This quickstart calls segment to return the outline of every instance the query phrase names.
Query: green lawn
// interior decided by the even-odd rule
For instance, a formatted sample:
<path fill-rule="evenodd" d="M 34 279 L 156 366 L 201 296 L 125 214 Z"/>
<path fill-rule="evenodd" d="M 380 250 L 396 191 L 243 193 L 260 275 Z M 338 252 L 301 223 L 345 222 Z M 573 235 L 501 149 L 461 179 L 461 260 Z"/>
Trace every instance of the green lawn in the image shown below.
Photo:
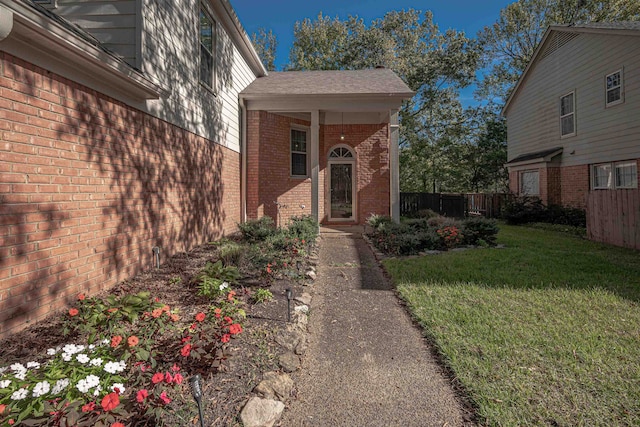
<path fill-rule="evenodd" d="M 438 349 L 477 407 L 479 419 L 483 424 L 499 426 L 528 425 L 578 425 L 591 426 L 640 425 L 640 258 L 639 252 L 598 244 L 561 233 L 523 227 L 501 226 L 498 242 L 508 246 L 503 249 L 481 249 L 408 259 L 389 259 L 384 263 L 414 315 Z"/>

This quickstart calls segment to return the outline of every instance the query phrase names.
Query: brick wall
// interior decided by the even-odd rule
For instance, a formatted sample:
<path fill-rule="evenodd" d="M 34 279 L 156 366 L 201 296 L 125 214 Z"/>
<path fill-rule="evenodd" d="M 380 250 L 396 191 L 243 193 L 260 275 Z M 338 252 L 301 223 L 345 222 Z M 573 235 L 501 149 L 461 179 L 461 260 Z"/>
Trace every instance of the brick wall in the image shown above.
<path fill-rule="evenodd" d="M 152 246 L 160 246 L 162 259 L 235 230 L 240 217 L 240 158 L 239 154 L 125 105 L 0 51 L 0 335 L 16 330 L 64 306 L 80 292 L 95 293 L 150 267 L 152 263 Z"/>
<path fill-rule="evenodd" d="M 580 165 L 578 166 L 570 166 L 561 168 L 560 172 L 562 185 L 561 192 L 561 198 L 563 206 L 568 206 L 585 209 L 587 205 L 587 199 L 590 187 L 589 180 L 589 165 Z"/>
<path fill-rule="evenodd" d="M 247 119 L 248 124 L 247 137 L 247 218 L 258 218 L 266 215 L 284 223 L 293 215 L 311 214 L 311 179 L 290 177 L 290 130 L 293 123 L 309 127 L 309 122 L 262 111 L 249 111 Z M 325 197 L 329 184 L 329 178 L 327 170 L 327 159 L 330 149 L 339 144 L 351 146 L 356 155 L 356 174 L 357 202 L 356 223 L 362 223 L 370 213 L 389 214 L 390 183 L 389 167 L 388 124 L 370 125 L 320 125 L 319 160 L 319 217 L 322 223 L 328 223 L 327 201 Z M 341 142 L 340 135 L 344 130 L 345 140 Z"/>

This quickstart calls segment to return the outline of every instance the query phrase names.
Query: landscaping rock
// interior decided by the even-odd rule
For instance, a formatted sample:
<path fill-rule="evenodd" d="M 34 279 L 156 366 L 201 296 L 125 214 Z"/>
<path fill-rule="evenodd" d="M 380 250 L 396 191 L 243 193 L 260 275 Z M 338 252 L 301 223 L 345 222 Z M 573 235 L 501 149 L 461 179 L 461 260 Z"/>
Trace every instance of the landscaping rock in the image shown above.
<path fill-rule="evenodd" d="M 301 364 L 300 358 L 296 354 L 289 352 L 279 355 L 279 365 L 283 371 L 288 373 L 296 371 L 300 368 Z"/>
<path fill-rule="evenodd" d="M 293 388 L 293 381 L 288 374 L 284 373 L 272 372 L 264 373 L 263 380 L 254 388 L 254 392 L 259 396 L 265 398 L 276 398 L 284 403 L 290 396 Z"/>
<path fill-rule="evenodd" d="M 302 295 L 295 297 L 294 300 L 301 303 L 302 304 L 306 305 L 310 305 L 311 301 L 311 296 L 309 293 L 304 292 Z"/>
<path fill-rule="evenodd" d="M 279 401 L 271 399 L 264 399 L 254 396 L 247 403 L 242 410 L 240 416 L 242 423 L 244 427 L 272 427 L 280 418 L 285 407 L 283 403 Z"/>
<path fill-rule="evenodd" d="M 316 273 L 312 270 L 308 270 L 306 273 L 306 276 L 307 278 L 315 281 L 317 278 L 317 277 Z"/>
<path fill-rule="evenodd" d="M 276 336 L 275 341 L 284 348 L 289 351 L 294 352 L 301 342 L 306 342 L 306 337 L 303 331 L 299 329 L 294 325 L 288 325 L 287 330 L 282 332 Z"/>

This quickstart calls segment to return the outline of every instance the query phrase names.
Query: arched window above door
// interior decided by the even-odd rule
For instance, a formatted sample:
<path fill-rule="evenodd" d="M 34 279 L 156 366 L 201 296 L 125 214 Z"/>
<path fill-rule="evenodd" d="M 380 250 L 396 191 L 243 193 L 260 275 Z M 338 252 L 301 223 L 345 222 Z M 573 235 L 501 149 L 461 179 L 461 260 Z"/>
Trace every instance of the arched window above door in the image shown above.
<path fill-rule="evenodd" d="M 349 148 L 343 147 L 336 147 L 330 152 L 329 157 L 329 158 L 334 159 L 351 159 L 353 158 L 353 154 Z"/>

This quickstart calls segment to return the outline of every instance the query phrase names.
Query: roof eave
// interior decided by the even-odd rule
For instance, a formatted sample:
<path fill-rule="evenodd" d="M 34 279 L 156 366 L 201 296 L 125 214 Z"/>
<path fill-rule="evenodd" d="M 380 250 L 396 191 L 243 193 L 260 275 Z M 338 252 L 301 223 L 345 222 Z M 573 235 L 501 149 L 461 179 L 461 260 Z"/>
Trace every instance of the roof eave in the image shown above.
<path fill-rule="evenodd" d="M 138 99 L 157 99 L 163 91 L 161 87 L 145 77 L 144 75 L 113 55 L 93 45 L 62 26 L 23 4 L 10 0 L 0 0 L 0 41 L 11 39 L 24 43 L 29 43 L 30 47 L 42 50 L 62 61 L 71 60 L 78 69 L 99 79 L 103 79 L 113 83 L 122 91 Z"/>
<path fill-rule="evenodd" d="M 551 162 L 553 158 L 557 156 L 563 152 L 563 148 L 559 148 L 551 152 L 547 155 L 525 160 L 519 161 L 514 162 L 513 160 L 506 163 L 505 166 L 510 167 L 514 167 L 542 163 L 546 163 Z"/>

